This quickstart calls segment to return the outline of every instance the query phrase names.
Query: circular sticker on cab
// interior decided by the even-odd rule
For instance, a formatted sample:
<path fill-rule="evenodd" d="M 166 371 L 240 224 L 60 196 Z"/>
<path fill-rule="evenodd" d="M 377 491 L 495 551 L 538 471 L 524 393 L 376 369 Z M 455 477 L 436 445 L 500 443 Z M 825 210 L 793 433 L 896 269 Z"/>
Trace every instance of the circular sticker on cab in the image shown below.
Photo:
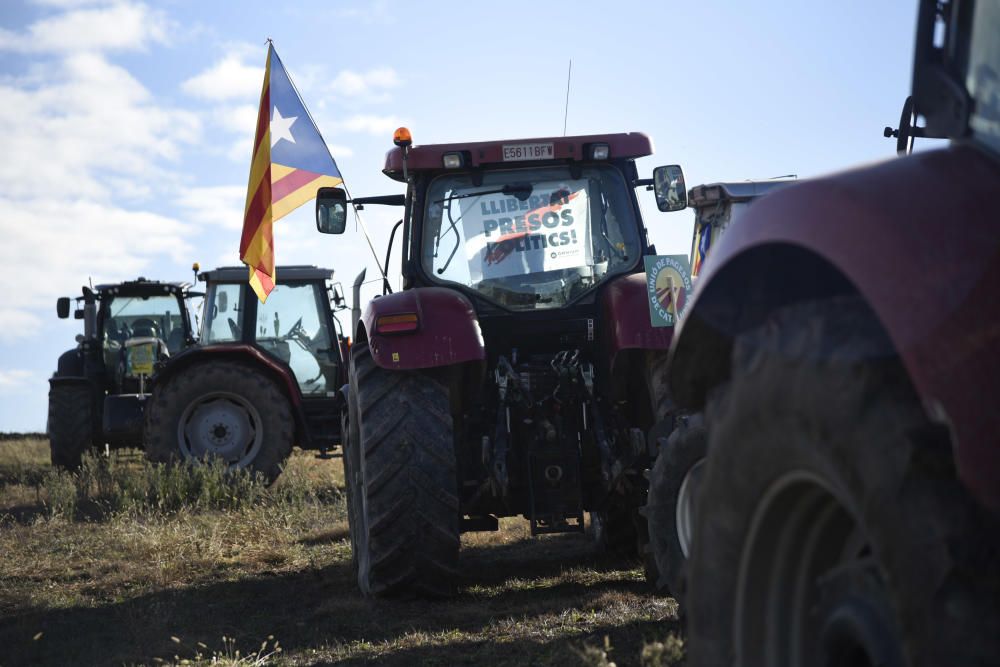
<path fill-rule="evenodd" d="M 654 326 L 673 326 L 678 317 L 682 314 L 692 287 L 687 256 L 666 256 L 646 257 L 646 272 L 651 321 Z"/>

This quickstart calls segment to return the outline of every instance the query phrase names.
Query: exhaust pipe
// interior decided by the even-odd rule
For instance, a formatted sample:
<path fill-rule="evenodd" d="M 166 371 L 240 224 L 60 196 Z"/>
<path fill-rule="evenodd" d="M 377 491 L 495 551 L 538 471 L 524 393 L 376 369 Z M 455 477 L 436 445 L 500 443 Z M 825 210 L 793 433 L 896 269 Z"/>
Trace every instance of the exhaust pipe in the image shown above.
<path fill-rule="evenodd" d="M 354 280 L 352 292 L 353 300 L 351 312 L 351 324 L 352 322 L 351 334 L 352 340 L 356 340 L 357 336 L 357 326 L 361 316 L 360 291 L 366 275 L 366 269 L 363 269 Z"/>

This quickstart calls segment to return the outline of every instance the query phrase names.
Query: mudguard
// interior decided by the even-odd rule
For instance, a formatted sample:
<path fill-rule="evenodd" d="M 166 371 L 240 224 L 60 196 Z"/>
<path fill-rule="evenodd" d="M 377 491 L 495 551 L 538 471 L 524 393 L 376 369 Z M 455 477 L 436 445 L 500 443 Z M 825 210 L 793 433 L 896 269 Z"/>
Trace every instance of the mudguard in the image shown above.
<path fill-rule="evenodd" d="M 614 360 L 619 352 L 630 349 L 653 350 L 665 350 L 670 348 L 674 327 L 655 327 L 651 324 L 646 283 L 646 274 L 643 272 L 620 277 L 612 281 L 601 293 L 602 328 L 606 331 L 605 338 L 606 351 L 612 367 L 614 367 Z"/>
<path fill-rule="evenodd" d="M 367 338 L 374 361 L 379 366 L 386 369 L 407 370 L 446 366 L 469 361 L 484 361 L 486 357 L 484 342 L 475 309 L 469 299 L 455 290 L 439 287 L 420 287 L 378 297 L 369 302 L 362 316 L 357 336 Z M 411 313 L 417 314 L 417 329 L 410 331 L 385 334 L 378 331 L 377 322 L 380 317 Z"/>
<path fill-rule="evenodd" d="M 728 351 L 733 337 L 761 323 L 771 309 L 796 300 L 824 297 L 823 290 L 850 289 L 864 297 L 892 340 L 915 387 L 930 410 L 952 426 L 958 474 L 983 505 L 1000 512 L 1000 412 L 994 406 L 1000 387 L 1000 231 L 997 212 L 1000 199 L 1000 166 L 973 147 L 958 145 L 791 186 L 762 199 L 713 247 L 677 331 L 672 356 L 670 383 L 674 397 L 687 406 L 703 403 L 706 390 L 728 377 Z"/>
<path fill-rule="evenodd" d="M 155 393 L 157 386 L 166 382 L 180 371 L 194 364 L 205 361 L 220 360 L 228 362 L 243 362 L 261 369 L 269 377 L 276 382 L 289 401 L 296 427 L 296 437 L 301 446 L 308 446 L 309 432 L 302 404 L 302 397 L 293 372 L 286 365 L 255 347 L 244 343 L 215 343 L 205 346 L 193 346 L 157 365 L 155 373 L 151 379 L 150 392 Z"/>

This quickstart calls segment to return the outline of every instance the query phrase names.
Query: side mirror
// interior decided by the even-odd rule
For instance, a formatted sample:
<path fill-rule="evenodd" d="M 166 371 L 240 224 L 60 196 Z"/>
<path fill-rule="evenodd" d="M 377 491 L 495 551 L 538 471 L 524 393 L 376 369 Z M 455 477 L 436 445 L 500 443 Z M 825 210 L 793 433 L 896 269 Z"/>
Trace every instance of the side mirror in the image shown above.
<path fill-rule="evenodd" d="M 339 311 L 347 308 L 346 300 L 343 295 L 343 289 L 340 282 L 337 282 L 332 285 L 332 300 L 335 310 Z"/>
<path fill-rule="evenodd" d="M 70 307 L 70 297 L 61 297 L 57 299 L 57 315 L 59 319 L 65 319 L 69 317 Z"/>
<path fill-rule="evenodd" d="M 344 189 L 333 187 L 322 187 L 317 191 L 316 206 L 316 225 L 319 232 L 326 234 L 340 234 L 345 231 L 347 219 L 347 195 Z"/>
<path fill-rule="evenodd" d="M 668 165 L 655 168 L 653 172 L 653 179 L 654 191 L 658 209 L 663 212 L 669 212 L 683 210 L 687 205 L 687 193 L 682 168 L 678 165 Z"/>

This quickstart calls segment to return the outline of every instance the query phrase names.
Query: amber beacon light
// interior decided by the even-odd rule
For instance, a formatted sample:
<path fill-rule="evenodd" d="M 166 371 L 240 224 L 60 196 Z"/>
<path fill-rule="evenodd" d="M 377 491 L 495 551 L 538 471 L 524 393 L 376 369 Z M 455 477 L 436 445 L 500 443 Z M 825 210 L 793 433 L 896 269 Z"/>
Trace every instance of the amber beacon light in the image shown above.
<path fill-rule="evenodd" d="M 394 131 L 393 141 L 396 146 L 403 147 L 409 147 L 412 143 L 412 137 L 409 129 L 405 127 L 400 127 Z"/>

